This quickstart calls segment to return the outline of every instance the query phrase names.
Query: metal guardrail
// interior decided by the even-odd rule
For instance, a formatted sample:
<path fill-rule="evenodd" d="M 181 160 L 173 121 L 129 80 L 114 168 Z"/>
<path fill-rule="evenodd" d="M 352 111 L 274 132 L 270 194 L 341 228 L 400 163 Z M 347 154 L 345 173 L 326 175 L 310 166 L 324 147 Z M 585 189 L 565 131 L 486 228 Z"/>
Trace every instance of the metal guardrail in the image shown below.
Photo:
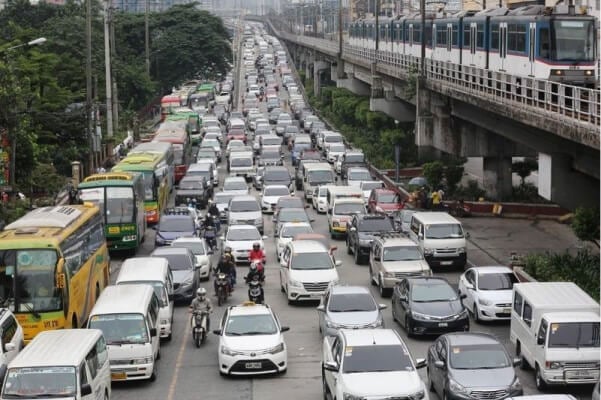
<path fill-rule="evenodd" d="M 599 127 L 601 120 L 601 90 L 561 84 L 542 79 L 523 78 L 500 72 L 494 72 L 479 68 L 427 59 L 425 67 L 427 80 L 435 83 L 440 87 L 491 101 L 497 104 L 527 110 L 545 119 L 552 120 L 558 124 L 588 131 L 597 137 L 591 140 L 598 145 Z M 342 55 L 342 59 L 367 67 L 377 60 L 378 70 L 392 76 L 404 78 L 418 70 L 421 58 L 386 51 L 370 49 L 344 44 Z M 281 38 L 313 49 L 329 55 L 337 55 L 339 43 L 335 41 L 307 36 L 300 36 L 287 32 L 276 30 L 269 20 L 268 22 L 273 32 Z"/>

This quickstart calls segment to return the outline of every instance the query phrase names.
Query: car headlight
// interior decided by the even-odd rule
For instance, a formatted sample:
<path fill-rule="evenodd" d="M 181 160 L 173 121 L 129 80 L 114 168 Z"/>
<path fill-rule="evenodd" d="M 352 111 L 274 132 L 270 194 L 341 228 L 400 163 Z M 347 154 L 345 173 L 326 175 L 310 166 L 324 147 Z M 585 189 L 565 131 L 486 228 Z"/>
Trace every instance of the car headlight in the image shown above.
<path fill-rule="evenodd" d="M 457 382 L 451 378 L 449 378 L 449 389 L 453 392 L 457 393 L 468 394 L 468 390 Z"/>
<path fill-rule="evenodd" d="M 411 311 L 411 314 L 413 318 L 417 320 L 428 321 L 432 318 L 431 317 L 425 314 L 420 313 L 413 311 Z"/>
<path fill-rule="evenodd" d="M 459 247 L 458 249 L 457 247 L 457 252 L 460 253 L 465 253 L 466 251 L 466 247 Z"/>
<path fill-rule="evenodd" d="M 133 359 L 133 364 L 149 364 L 153 362 L 153 357 L 151 356 L 147 357 L 145 357 Z"/>
<path fill-rule="evenodd" d="M 267 351 L 271 354 L 275 354 L 284 351 L 284 345 L 285 344 L 281 343 L 271 349 L 270 349 Z"/>
<path fill-rule="evenodd" d="M 377 212 L 383 213 L 384 211 L 382 207 L 378 206 L 376 206 L 375 209 L 376 213 Z"/>
<path fill-rule="evenodd" d="M 362 396 L 355 395 L 348 393 L 343 393 L 343 400 L 365 400 L 366 398 Z"/>
<path fill-rule="evenodd" d="M 255 219 L 255 224 L 257 224 L 262 225 L 263 221 L 263 219 L 262 218 L 259 218 Z"/>
<path fill-rule="evenodd" d="M 383 275 L 384 278 L 394 278 L 395 276 L 396 275 L 392 272 L 384 272 Z"/>
<path fill-rule="evenodd" d="M 468 318 L 468 313 L 467 309 L 465 309 L 456 315 L 456 319 L 459 319 Z"/>
<path fill-rule="evenodd" d="M 230 356 L 234 356 L 236 353 L 225 346 L 221 346 L 220 351 L 222 354 Z"/>
<path fill-rule="evenodd" d="M 288 285 L 293 287 L 302 288 L 303 286 L 302 282 L 291 279 L 289 279 L 288 284 Z"/>
<path fill-rule="evenodd" d="M 366 327 L 371 328 L 378 328 L 383 326 L 383 320 L 381 316 L 379 316 L 377 320 L 367 325 L 366 326 Z"/>
<path fill-rule="evenodd" d="M 424 248 L 424 255 L 433 255 L 434 253 L 434 249 L 428 248 Z"/>
<path fill-rule="evenodd" d="M 155 238 L 155 243 L 160 244 L 164 244 L 165 242 L 165 241 L 161 236 L 157 234 Z"/>
<path fill-rule="evenodd" d="M 559 369 L 563 367 L 563 363 L 561 362 L 552 362 L 548 363 L 548 368 L 553 369 Z M 513 388 L 513 385 L 512 386 Z"/>
<path fill-rule="evenodd" d="M 326 319 L 326 326 L 329 328 L 337 329 L 341 327 L 341 325 L 334 322 L 329 319 Z"/>
<path fill-rule="evenodd" d="M 421 390 L 421 391 L 411 394 L 407 397 L 411 400 L 420 400 L 424 399 L 425 395 L 425 391 L 423 390 Z"/>
<path fill-rule="evenodd" d="M 487 299 L 479 298 L 478 300 L 478 304 L 485 306 L 489 306 L 493 304 L 493 302 L 492 301 Z"/>
<path fill-rule="evenodd" d="M 339 227 L 340 225 L 341 224 L 337 221 L 333 221 L 332 224 L 333 227 Z"/>
<path fill-rule="evenodd" d="M 518 377 L 517 376 L 511 385 L 510 388 L 511 391 L 520 390 L 522 389 L 522 386 L 520 381 Z"/>

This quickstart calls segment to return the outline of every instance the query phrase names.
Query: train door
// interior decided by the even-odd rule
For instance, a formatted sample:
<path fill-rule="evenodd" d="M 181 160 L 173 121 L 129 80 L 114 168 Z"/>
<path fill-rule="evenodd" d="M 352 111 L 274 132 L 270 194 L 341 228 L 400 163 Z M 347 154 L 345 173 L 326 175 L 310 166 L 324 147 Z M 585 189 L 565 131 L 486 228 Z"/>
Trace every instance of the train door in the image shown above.
<path fill-rule="evenodd" d="M 452 39 L 452 23 L 448 23 L 446 26 L 446 38 L 447 36 L 446 43 L 446 58 L 445 58 L 447 62 L 451 62 L 452 60 L 452 44 L 453 46 Z"/>
<path fill-rule="evenodd" d="M 431 57 L 433 59 L 437 59 L 435 58 L 441 59 L 441 57 L 436 57 L 438 56 L 437 41 L 437 29 L 436 24 L 432 24 L 431 27 L 431 36 L 432 50 Z"/>
<path fill-rule="evenodd" d="M 476 61 L 476 56 L 477 30 L 477 23 L 470 23 L 470 36 L 469 59 L 469 65 L 475 65 Z"/>
<path fill-rule="evenodd" d="M 536 74 L 535 68 L 536 64 L 536 22 L 531 22 L 529 25 L 529 45 L 528 54 L 530 66 L 530 76 L 535 78 Z"/>
<path fill-rule="evenodd" d="M 507 23 L 502 21 L 499 25 L 499 45 L 500 71 L 504 72 L 506 69 L 505 63 L 506 65 L 507 45 Z"/>

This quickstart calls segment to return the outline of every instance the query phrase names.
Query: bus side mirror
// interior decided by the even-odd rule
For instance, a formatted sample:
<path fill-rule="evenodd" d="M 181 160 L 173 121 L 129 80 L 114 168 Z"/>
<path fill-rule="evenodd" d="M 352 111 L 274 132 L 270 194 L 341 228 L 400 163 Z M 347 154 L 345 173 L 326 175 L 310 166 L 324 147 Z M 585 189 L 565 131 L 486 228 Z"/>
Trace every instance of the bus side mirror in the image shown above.
<path fill-rule="evenodd" d="M 64 271 L 64 267 L 65 261 L 63 257 L 58 260 L 55 278 L 55 286 L 60 289 L 64 289 L 66 286 L 66 279 Z"/>
<path fill-rule="evenodd" d="M 157 329 L 155 328 L 151 328 L 150 331 L 150 336 L 152 337 L 156 337 L 157 335 Z"/>
<path fill-rule="evenodd" d="M 86 383 L 82 385 L 80 389 L 81 395 L 83 397 L 92 394 L 92 388 L 90 384 L 88 383 Z"/>

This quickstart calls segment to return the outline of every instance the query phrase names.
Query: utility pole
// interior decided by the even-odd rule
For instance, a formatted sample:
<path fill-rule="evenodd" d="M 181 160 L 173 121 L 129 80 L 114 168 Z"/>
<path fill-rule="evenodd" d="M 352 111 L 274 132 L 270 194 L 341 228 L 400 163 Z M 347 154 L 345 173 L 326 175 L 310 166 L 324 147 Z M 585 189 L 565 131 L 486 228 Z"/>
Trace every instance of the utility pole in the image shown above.
<path fill-rule="evenodd" d="M 112 74 L 112 95 L 113 117 L 114 131 L 119 133 L 119 108 L 117 82 L 116 74 Z M 116 60 L 115 28 L 114 13 L 114 8 L 110 7 L 109 19 L 110 25 L 110 39 L 111 59 Z"/>
<path fill-rule="evenodd" d="M 91 30 L 92 13 L 91 0 L 87 0 L 86 3 L 86 106 L 85 108 L 87 124 L 87 133 L 90 149 L 90 153 L 88 167 L 89 168 L 88 173 L 90 174 L 94 172 L 96 166 L 94 160 L 95 159 L 94 132 L 95 128 L 93 124 L 92 90 L 92 51 Z"/>
<path fill-rule="evenodd" d="M 425 33 L 426 23 L 426 17 L 425 12 L 426 14 L 425 0 L 420 0 L 421 25 L 421 44 L 420 67 L 420 76 L 425 79 L 425 74 L 426 70 L 425 66 L 426 56 L 426 37 Z"/>
<path fill-rule="evenodd" d="M 339 54 L 340 58 L 342 56 L 343 46 L 343 40 L 342 33 L 343 35 L 342 20 L 343 22 L 342 14 L 342 0 L 338 0 L 339 9 L 338 12 L 338 26 L 339 46 Z"/>
<path fill-rule="evenodd" d="M 105 0 L 104 5 L 105 6 L 104 13 L 104 35 L 105 75 L 106 97 L 106 112 L 107 130 L 106 134 L 107 138 L 107 153 L 109 158 L 112 157 L 113 120 L 112 99 L 111 49 L 110 50 L 109 8 L 109 0 Z"/>
<path fill-rule="evenodd" d="M 150 60 L 149 37 L 149 1 L 151 0 L 145 0 L 145 56 L 146 72 L 148 77 L 150 77 Z"/>
<path fill-rule="evenodd" d="M 378 52 L 379 48 L 379 39 L 380 34 L 379 23 L 380 4 L 380 0 L 374 0 L 375 2 L 375 26 L 376 32 L 375 43 L 375 47 L 376 53 Z M 376 61 L 377 59 L 377 54 L 376 56 Z"/>

